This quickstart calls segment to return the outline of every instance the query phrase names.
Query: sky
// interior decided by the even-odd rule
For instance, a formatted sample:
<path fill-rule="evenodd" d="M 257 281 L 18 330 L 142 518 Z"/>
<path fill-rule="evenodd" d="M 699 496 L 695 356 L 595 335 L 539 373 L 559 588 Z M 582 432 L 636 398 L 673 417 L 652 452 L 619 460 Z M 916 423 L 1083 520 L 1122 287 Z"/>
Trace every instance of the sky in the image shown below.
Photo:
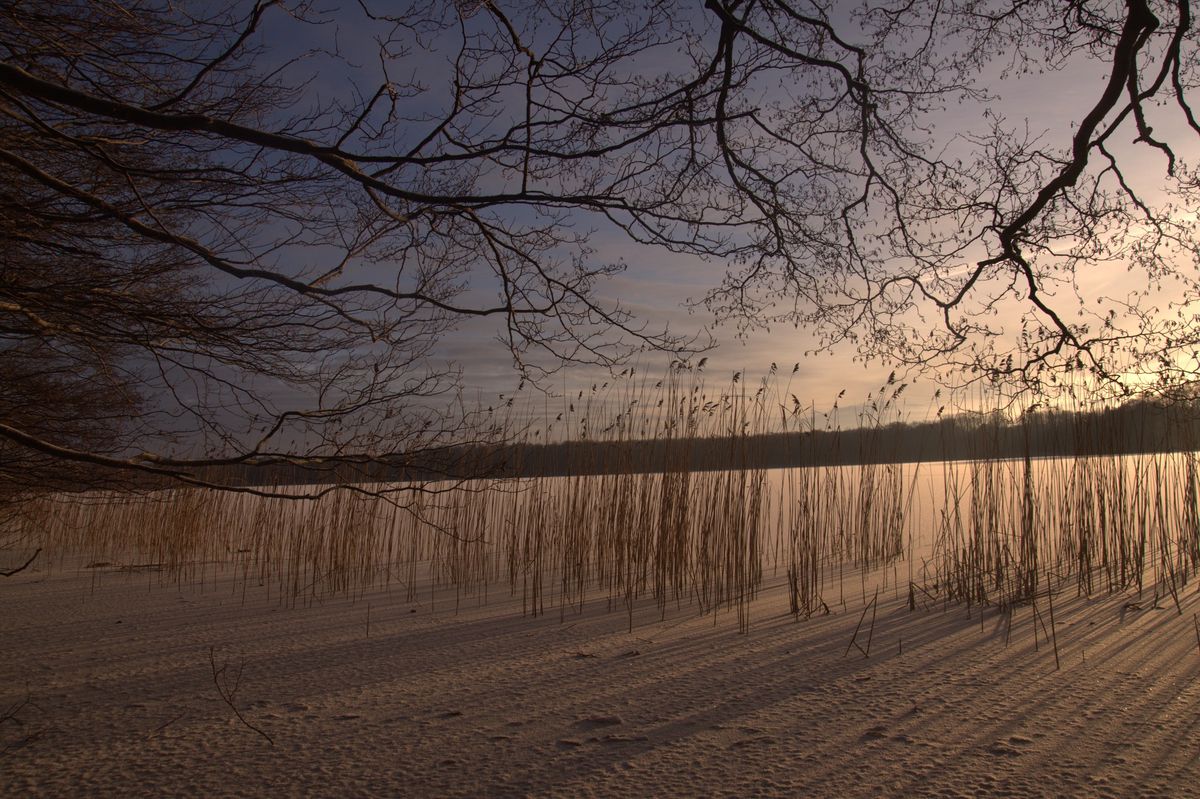
<path fill-rule="evenodd" d="M 616 298 L 651 324 L 667 324 L 675 331 L 702 331 L 713 336 L 713 348 L 705 353 L 709 380 L 722 385 L 735 373 L 764 374 L 773 363 L 790 372 L 793 364 L 800 364 L 792 389 L 820 410 L 828 410 L 844 392 L 843 407 L 851 410 L 886 383 L 895 366 L 885 361 L 862 359 L 848 344 L 831 350 L 821 349 L 810 331 L 789 326 L 742 331 L 693 303 L 719 281 L 728 265 L 635 245 L 619 234 L 599 232 L 593 242 L 599 251 L 621 257 L 628 265 L 627 271 L 604 286 L 599 293 Z M 1009 75 L 984 74 L 980 83 L 992 95 L 983 103 L 953 105 L 928 121 L 961 137 L 981 128 L 983 108 L 1012 128 L 1025 128 L 1052 148 L 1067 148 L 1078 121 L 1093 107 L 1108 78 L 1107 65 L 1077 60 L 1060 66 Z M 480 396 L 512 395 L 513 377 L 504 364 L 504 352 L 484 343 L 490 333 L 487 323 L 468 326 L 448 338 L 445 351 L 465 366 L 468 374 L 484 376 L 477 385 Z M 946 400 L 935 397 L 960 380 L 955 374 L 910 372 L 903 379 L 912 383 L 899 408 L 902 419 L 921 419 L 936 412 Z M 1148 148 L 1118 141 L 1115 151 L 1125 159 L 1130 179 L 1153 196 L 1157 178 L 1165 173 L 1165 158 Z M 1079 277 L 1084 295 L 1120 296 L 1139 289 L 1142 280 L 1119 265 L 1105 265 Z M 598 379 L 595 370 L 575 369 L 563 382 L 569 393 Z M 1004 308 L 998 325 L 1014 327 L 1025 307 Z M 1180 134 L 1181 121 L 1167 116 L 1155 121 L 1157 131 L 1172 126 Z M 956 400 L 967 408 L 980 401 L 979 391 L 967 391 Z M 651 354 L 642 357 L 651 370 L 664 368 L 665 358 Z"/>
<path fill-rule="evenodd" d="M 706 377 L 715 384 L 727 383 L 735 373 L 766 374 L 773 362 L 790 371 L 796 363 L 800 368 L 794 388 L 819 407 L 829 407 L 844 388 L 849 397 L 864 397 L 885 382 L 892 365 L 857 363 L 850 348 L 817 351 L 817 342 L 807 331 L 787 326 L 740 332 L 732 322 L 717 318 L 699 303 L 703 295 L 719 283 L 729 265 L 718 260 L 706 260 L 635 243 L 621 231 L 589 217 L 580 222 L 594 231 L 589 240 L 599 260 L 625 262 L 625 272 L 597 285 L 596 294 L 601 300 L 616 300 L 650 329 L 669 329 L 707 344 L 689 359 L 694 364 L 706 358 Z M 516 393 L 523 383 L 504 344 L 497 339 L 503 332 L 494 319 L 464 320 L 443 339 L 436 352 L 464 374 L 464 396 L 485 406 L 499 404 Z M 316 17 L 325 21 L 320 26 L 303 25 L 284 20 L 265 27 L 264 40 L 272 60 L 280 62 L 306 54 L 313 47 L 327 47 L 332 36 L 355 69 L 352 79 L 361 87 L 371 86 L 378 74 L 373 58 L 378 28 L 333 2 Z M 350 83 L 344 65 L 331 69 L 336 60 L 308 55 L 295 67 L 308 83 L 311 96 L 323 99 L 344 96 Z M 614 376 L 601 367 L 570 366 L 538 387 L 527 387 L 524 392 L 536 406 L 545 402 L 544 390 L 564 397 Z M 438 113 L 446 95 L 431 79 L 445 68 L 434 62 L 419 77 L 434 89 L 428 95 L 409 100 L 408 113 L 419 113 L 427 102 L 429 114 Z M 650 351 L 635 355 L 632 361 L 641 373 L 664 373 L 676 358 L 675 354 Z M 393 79 L 417 77 L 410 58 L 405 69 L 392 68 Z M 658 67 L 670 72 L 669 63 Z M 619 373 L 626 363 L 611 371 Z M 927 396 L 936 389 L 931 383 Z"/>
<path fill-rule="evenodd" d="M 634 244 L 620 232 L 597 225 L 590 242 L 604 260 L 623 260 L 628 269 L 596 288 L 600 298 L 615 299 L 654 329 L 668 326 L 672 331 L 712 337 L 713 347 L 705 352 L 707 376 L 720 385 L 736 373 L 761 376 L 774 364 L 788 372 L 800 365 L 791 389 L 819 409 L 827 409 L 843 391 L 849 406 L 884 385 L 895 366 L 886 362 L 861 360 L 849 346 L 831 350 L 821 350 L 810 331 L 785 327 L 744 331 L 693 304 L 720 280 L 729 265 Z M 965 146 L 961 136 L 981 128 L 983 107 L 1015 128 L 1026 126 L 1050 148 L 1067 147 L 1075 124 L 1095 101 L 1107 77 L 1106 64 L 1072 62 L 1053 70 L 1038 70 L 1001 79 L 992 68 L 981 77 L 981 85 L 994 95 L 983 104 L 953 105 L 929 120 L 948 133 L 953 146 Z M 471 320 L 444 338 L 437 355 L 463 369 L 465 394 L 486 406 L 512 396 L 519 382 L 504 346 L 495 340 L 498 330 L 491 320 Z M 936 407 L 933 393 L 958 380 L 954 374 L 904 376 L 913 383 L 901 412 L 905 418 L 924 418 Z M 1108 266 L 1081 277 L 1086 287 L 1115 296 L 1138 289 L 1138 277 L 1116 266 Z M 362 67 L 368 73 L 373 45 L 365 28 L 345 16 L 335 15 L 338 42 L 346 53 L 363 52 Z M 594 368 L 571 367 L 547 380 L 542 388 L 568 395 L 605 377 Z M 1161 155 L 1140 146 L 1126 152 L 1134 179 L 1152 181 L 1166 169 Z M 312 89 L 334 96 L 345 89 L 344 77 L 335 71 L 314 73 Z M 635 359 L 641 372 L 663 372 L 673 356 L 648 352 Z M 268 40 L 280 56 L 307 43 L 301 38 Z M 1002 309 L 998 325 L 1015 324 L 1020 307 Z M 428 101 L 438 103 L 436 89 Z"/>

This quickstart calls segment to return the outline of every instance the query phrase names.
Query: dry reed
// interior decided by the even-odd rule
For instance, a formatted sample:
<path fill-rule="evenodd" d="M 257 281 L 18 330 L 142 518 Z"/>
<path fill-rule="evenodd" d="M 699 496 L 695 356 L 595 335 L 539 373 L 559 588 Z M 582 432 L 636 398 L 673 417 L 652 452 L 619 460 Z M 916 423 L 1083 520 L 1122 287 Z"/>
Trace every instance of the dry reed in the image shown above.
<path fill-rule="evenodd" d="M 452 589 L 455 602 L 485 601 L 493 590 L 519 596 L 526 614 L 578 612 L 595 595 L 634 618 L 635 606 L 652 603 L 662 616 L 672 607 L 694 606 L 705 612 L 733 608 L 743 629 L 750 624 L 749 607 L 768 575 L 782 575 L 793 615 L 803 618 L 846 602 L 849 577 L 860 576 L 863 611 L 869 606 L 869 575 L 909 555 L 909 608 L 947 601 L 1001 608 L 1033 603 L 1051 580 L 1073 583 L 1078 593 L 1151 590 L 1174 601 L 1200 565 L 1200 471 L 1194 452 L 1047 459 L 982 457 L 940 466 L 939 507 L 921 518 L 912 512 L 921 468 L 894 462 L 897 454 L 872 451 L 872 435 L 858 435 L 857 463 L 768 470 L 763 457 L 769 434 L 812 432 L 818 419 L 772 372 L 752 389 L 741 374 L 711 393 L 698 370 L 676 367 L 659 381 L 629 379 L 568 397 L 556 422 L 564 466 L 556 476 L 521 476 L 458 484 L 425 483 L 399 495 L 336 491 L 320 500 L 277 498 L 179 487 L 134 494 L 47 495 L 31 500 L 8 538 L 33 541 L 60 560 L 74 552 L 101 561 L 151 565 L 149 580 L 205 583 L 233 568 L 239 586 L 262 585 L 282 602 L 304 602 L 334 594 L 354 595 L 372 586 L 400 586 L 413 601 L 427 583 L 430 599 Z M 856 419 L 869 433 L 895 420 L 894 401 L 904 387 L 889 382 Z M 785 463 L 806 457 L 804 436 L 781 438 Z M 531 444 L 551 438 L 552 425 L 526 438 L 525 457 L 549 457 Z"/>

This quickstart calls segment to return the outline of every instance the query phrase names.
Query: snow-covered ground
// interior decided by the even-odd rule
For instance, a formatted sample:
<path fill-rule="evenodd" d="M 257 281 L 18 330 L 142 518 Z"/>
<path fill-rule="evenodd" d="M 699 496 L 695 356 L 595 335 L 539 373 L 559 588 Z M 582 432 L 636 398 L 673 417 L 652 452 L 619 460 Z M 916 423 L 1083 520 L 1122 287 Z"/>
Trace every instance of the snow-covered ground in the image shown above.
<path fill-rule="evenodd" d="M 874 613 L 863 614 L 862 580 L 853 575 L 829 614 L 794 620 L 781 578 L 773 577 L 753 605 L 749 633 L 740 633 L 735 611 L 701 615 L 693 605 L 661 611 L 648 600 L 629 613 L 599 597 L 577 613 L 522 617 L 520 599 L 493 592 L 486 603 L 423 591 L 415 602 L 397 588 L 291 607 L 210 567 L 204 584 L 161 585 L 154 567 L 54 567 L 42 562 L 0 583 L 0 714 L 0 795 L 7 796 L 1177 796 L 1200 795 L 1200 597 L 1189 583 L 1178 608 L 1169 596 L 1155 607 L 1151 592 L 1081 600 L 1066 586 L 1055 595 L 1052 637 L 1049 606 L 1020 608 L 1012 617 L 951 605 L 909 609 L 907 590 L 890 581 Z"/>

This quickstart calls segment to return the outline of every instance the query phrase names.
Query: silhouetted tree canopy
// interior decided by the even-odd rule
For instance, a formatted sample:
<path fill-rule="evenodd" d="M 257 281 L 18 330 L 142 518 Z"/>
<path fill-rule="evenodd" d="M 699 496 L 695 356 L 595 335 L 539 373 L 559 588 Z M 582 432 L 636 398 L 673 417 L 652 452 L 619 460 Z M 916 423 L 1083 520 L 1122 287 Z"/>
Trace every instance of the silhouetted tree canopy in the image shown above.
<path fill-rule="evenodd" d="M 602 281 L 625 266 L 594 250 L 597 230 L 727 265 L 726 279 L 702 299 L 719 317 L 744 325 L 802 325 L 816 331 L 823 346 L 850 340 L 862 354 L 917 368 L 1046 385 L 1072 369 L 1124 391 L 1132 380 L 1186 381 L 1197 370 L 1194 138 L 1200 130 L 1189 101 L 1198 76 L 1190 3 L 974 0 L 836 3 L 771 0 L 502 2 L 328 4 L 282 0 L 224 4 L 130 0 L 0 2 L 0 369 L 7 383 L 0 419 L 6 475 L 39 458 L 189 476 L 206 464 L 371 458 L 495 435 L 454 400 L 461 377 L 436 358 L 442 336 L 468 318 L 493 319 L 519 373 L 536 381 L 565 363 L 616 364 L 640 346 L 683 351 L 689 342 L 603 299 Z M 1037 92 L 1037 73 L 1066 70 L 1097 77 L 1079 117 L 1064 123 L 1003 117 L 1012 93 Z M 1094 269 L 1131 269 L 1137 288 L 1116 293 L 1088 283 Z"/>

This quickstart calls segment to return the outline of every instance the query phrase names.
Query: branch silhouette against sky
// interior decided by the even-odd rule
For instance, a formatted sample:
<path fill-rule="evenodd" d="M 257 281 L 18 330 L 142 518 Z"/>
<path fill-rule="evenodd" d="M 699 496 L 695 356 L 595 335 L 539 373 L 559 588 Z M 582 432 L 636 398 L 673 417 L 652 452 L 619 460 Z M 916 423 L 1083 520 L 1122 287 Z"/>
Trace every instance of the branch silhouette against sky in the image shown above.
<path fill-rule="evenodd" d="M 498 431 L 462 397 L 476 383 L 449 354 L 508 364 L 516 380 L 554 388 L 563 368 L 615 369 L 639 357 L 687 358 L 711 347 L 710 323 L 780 350 L 838 351 L 954 384 L 992 379 L 1049 389 L 1070 371 L 1113 393 L 1192 380 L 1198 367 L 1195 136 L 1196 34 L 1189 2 L 1041 2 L 966 0 L 845 4 L 764 0 L 434 3 L 189 3 L 34 0 L 0 7 L 0 205 L 0 366 L 9 377 L 0 426 L 12 463 L 77 462 L 186 474 L 198 466 L 297 459 L 368 459 L 495 437 Z M 679 272 L 702 276 L 676 297 L 665 293 Z"/>

